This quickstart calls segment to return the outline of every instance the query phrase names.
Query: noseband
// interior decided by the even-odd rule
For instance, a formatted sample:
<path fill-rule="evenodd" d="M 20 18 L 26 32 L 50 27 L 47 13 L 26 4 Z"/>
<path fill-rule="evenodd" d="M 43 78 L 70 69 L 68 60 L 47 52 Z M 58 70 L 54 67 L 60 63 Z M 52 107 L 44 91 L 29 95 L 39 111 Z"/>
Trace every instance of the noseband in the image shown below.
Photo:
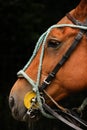
<path fill-rule="evenodd" d="M 32 85 L 32 89 L 36 94 L 37 101 L 39 105 L 38 105 L 40 110 L 42 114 L 43 115 L 48 118 L 52 118 L 57 119 L 61 121 L 71 127 L 76 130 L 79 129 L 77 130 L 81 130 L 83 129 L 77 126 L 77 125 L 73 123 L 73 120 L 80 124 L 83 127 L 87 128 L 87 124 L 84 121 L 70 113 L 65 109 L 61 109 L 61 107 L 49 96 L 44 89 L 50 84 L 51 84 L 51 83 L 54 78 L 56 74 L 59 70 L 64 64 L 68 59 L 79 43 L 83 36 L 87 31 L 87 19 L 85 23 L 82 23 L 78 21 L 69 14 L 67 14 L 68 19 L 72 21 L 72 23 L 75 23 L 73 24 L 59 24 L 51 26 L 39 39 L 34 50 L 33 54 L 28 62 L 22 70 L 17 73 L 18 77 L 24 77 L 29 83 L 30 84 Z M 58 63 L 48 76 L 43 82 L 40 86 L 40 80 L 41 74 L 42 64 L 44 53 L 44 48 L 46 41 L 47 38 L 50 32 L 53 28 L 61 28 L 64 27 L 69 27 L 73 28 L 80 29 L 79 33 L 78 33 L 70 47 L 66 52 Z M 36 82 L 31 79 L 25 72 L 25 71 L 29 66 L 36 55 L 41 45 L 42 45 L 42 50 L 41 52 L 39 65 L 38 69 L 37 80 Z M 43 92 L 47 95 L 48 95 L 51 100 L 52 102 L 53 100 L 54 104 L 57 104 L 57 105 L 60 110 L 62 114 L 59 114 L 59 113 L 55 111 L 44 102 L 43 103 L 41 97 L 40 93 Z M 68 118 L 70 119 L 72 120 L 68 120 Z M 68 117 L 66 118 L 63 117 Z"/>

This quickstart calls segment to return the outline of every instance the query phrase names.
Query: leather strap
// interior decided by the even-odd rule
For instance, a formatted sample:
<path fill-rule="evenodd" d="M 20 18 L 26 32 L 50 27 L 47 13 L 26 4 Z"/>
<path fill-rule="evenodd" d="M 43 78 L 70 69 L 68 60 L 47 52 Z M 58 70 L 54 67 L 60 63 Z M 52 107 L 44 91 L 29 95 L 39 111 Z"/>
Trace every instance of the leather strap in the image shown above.
<path fill-rule="evenodd" d="M 82 38 L 85 32 L 86 33 L 87 33 L 86 31 L 80 30 L 76 37 L 75 38 L 73 42 L 69 48 L 58 63 L 52 71 L 44 81 L 40 87 L 40 89 L 39 87 L 40 91 L 43 91 L 51 82 L 54 78 L 56 74 L 62 66 L 68 59 L 75 49 L 80 42 L 80 41 Z M 86 128 L 87 130 L 87 124 L 79 118 L 78 118 L 73 115 L 69 113 L 66 113 L 60 110 L 62 114 L 61 116 L 58 112 L 55 112 L 51 107 L 44 103 L 43 102 L 43 106 L 46 111 L 47 111 L 57 119 L 61 121 L 66 124 L 72 128 L 76 130 L 83 130 L 83 128 L 81 128 L 75 124 L 74 124 L 73 120 L 76 121 L 77 125 L 79 123 L 81 126 Z M 69 15 L 71 14 L 67 14 L 67 16 L 73 23 L 79 25 L 77 24 L 82 25 L 82 23 L 81 23 L 73 18 L 72 16 Z M 87 24 L 87 20 L 86 20 L 85 24 L 86 22 L 86 24 L 83 25 L 86 25 Z"/>
<path fill-rule="evenodd" d="M 85 129 L 81 128 L 72 122 L 73 120 L 70 121 L 68 120 L 64 117 L 63 118 L 63 114 L 62 116 L 58 113 L 55 111 L 50 107 L 46 104 L 43 104 L 43 109 L 44 107 L 46 111 L 47 110 L 51 115 L 55 117 L 55 119 L 57 119 L 61 121 L 66 124 L 72 128 L 76 130 L 83 130 Z M 65 116 L 65 115 L 64 114 L 64 116 Z M 87 129 L 87 126 L 86 127 Z"/>
<path fill-rule="evenodd" d="M 72 21 L 73 24 L 83 26 L 87 26 L 87 22 L 83 23 L 78 20 L 77 20 L 68 13 L 66 15 L 69 20 Z"/>
<path fill-rule="evenodd" d="M 44 81 L 40 87 L 40 91 L 41 91 L 47 87 L 51 82 L 54 78 L 56 74 L 62 66 L 67 60 L 75 49 L 79 43 L 82 38 L 84 33 L 87 33 L 86 31 L 82 30 L 80 30 L 79 33 L 78 33 L 70 47 L 63 56 L 62 58 L 52 71 Z M 68 13 L 67 16 L 73 23 L 79 25 L 77 24 L 82 25 L 86 26 L 85 25 L 87 26 L 87 18 L 86 21 L 83 23 L 82 23 L 77 20 Z"/>
<path fill-rule="evenodd" d="M 45 80 L 40 87 L 40 89 L 41 91 L 47 87 L 51 82 L 55 76 L 56 74 L 63 65 L 68 59 L 72 53 L 79 43 L 83 36 L 84 32 L 82 29 L 77 35 L 74 40 L 72 44 L 68 50 L 67 51 L 59 62 L 48 76 Z"/>

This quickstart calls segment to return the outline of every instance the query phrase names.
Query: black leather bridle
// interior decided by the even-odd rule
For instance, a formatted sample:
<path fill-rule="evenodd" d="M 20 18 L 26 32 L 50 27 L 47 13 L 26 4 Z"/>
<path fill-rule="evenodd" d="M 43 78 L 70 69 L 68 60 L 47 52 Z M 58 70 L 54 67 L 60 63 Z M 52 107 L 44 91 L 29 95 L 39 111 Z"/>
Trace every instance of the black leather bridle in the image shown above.
<path fill-rule="evenodd" d="M 72 53 L 79 43 L 85 33 L 87 33 L 86 31 L 82 30 L 81 29 L 75 38 L 72 44 L 65 54 L 64 54 L 62 58 L 51 72 L 45 80 L 40 87 L 40 90 L 42 90 L 46 88 L 52 81 L 52 80 L 55 76 L 56 74 L 63 65 L 68 59 Z M 69 19 L 76 25 L 81 25 L 84 26 L 82 25 L 87 26 L 87 21 L 86 19 L 85 23 L 82 23 L 78 21 L 68 13 L 66 16 L 69 18 L 67 19 Z"/>
<path fill-rule="evenodd" d="M 59 108 L 58 111 L 56 111 L 49 106 L 44 102 L 43 101 L 42 106 L 45 110 L 46 111 L 51 114 L 54 118 L 55 119 L 57 119 L 61 121 L 66 124 L 72 128 L 76 130 L 82 130 L 87 129 L 87 122 L 83 121 L 82 119 L 72 112 L 71 112 L 67 109 L 62 110 L 59 106 Z M 80 42 L 83 36 L 83 35 L 87 33 L 87 30 L 80 29 L 80 30 L 76 36 L 73 42 L 69 48 L 58 63 L 51 72 L 41 85 L 39 87 L 39 91 L 43 93 L 43 91 L 46 95 L 47 93 L 45 92 L 45 88 L 49 85 L 50 85 L 56 74 L 59 70 L 64 64 L 68 59 L 72 53 L 78 45 Z M 76 25 L 85 26 L 87 27 L 87 20 L 83 23 L 80 22 L 73 17 L 69 14 L 67 14 L 68 19 L 72 21 L 72 23 Z M 28 78 L 28 76 L 26 76 L 26 75 L 25 72 L 21 71 L 23 72 L 19 72 L 18 74 L 19 78 L 21 76 L 25 78 L 26 80 Z M 52 98 L 51 100 L 56 104 L 55 101 L 54 102 Z M 78 123 L 79 125 L 79 126 L 77 125 Z M 27 77 L 27 78 L 26 78 L 25 77 Z"/>
<path fill-rule="evenodd" d="M 74 129 L 78 130 L 87 129 L 87 122 L 83 121 L 80 117 L 78 117 L 72 113 L 70 112 L 69 111 L 69 110 L 65 112 L 66 111 L 62 111 L 60 108 L 60 112 L 62 114 L 59 114 L 59 113 L 54 111 L 52 108 L 47 105 L 48 104 L 43 103 L 43 106 L 45 109 L 46 110 L 57 119 L 60 120 Z M 80 29 L 79 33 L 78 33 L 69 49 L 67 51 L 63 56 L 62 58 L 55 67 L 44 81 L 40 87 L 39 86 L 40 90 L 40 91 L 44 91 L 45 88 L 49 85 L 50 85 L 56 74 L 63 65 L 68 59 L 72 53 L 78 45 L 81 40 L 83 36 L 83 35 L 87 33 L 87 31 L 82 30 Z M 76 25 L 82 25 L 87 26 L 87 21 L 86 19 L 85 23 L 82 23 L 77 20 L 68 13 L 66 16 L 67 16 L 69 20 L 70 20 Z M 79 123 L 80 126 L 78 127 L 76 124 L 77 124 Z M 74 121 L 77 123 L 75 124 L 73 123 Z M 67 121 L 71 120 L 70 121 L 70 122 Z M 66 116 L 66 120 L 65 118 Z M 81 127 L 83 128 L 80 128 Z"/>

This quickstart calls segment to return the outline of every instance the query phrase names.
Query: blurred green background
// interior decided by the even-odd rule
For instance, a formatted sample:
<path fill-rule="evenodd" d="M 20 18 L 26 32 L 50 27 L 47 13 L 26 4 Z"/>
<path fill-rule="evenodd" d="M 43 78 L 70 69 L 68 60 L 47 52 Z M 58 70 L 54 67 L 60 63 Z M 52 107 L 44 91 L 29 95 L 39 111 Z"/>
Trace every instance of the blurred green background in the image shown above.
<path fill-rule="evenodd" d="M 56 23 L 68 12 L 75 7 L 80 0 L 53 0 L 54 1 L 48 0 L 0 0 L 0 130 L 27 130 L 27 126 L 25 123 L 14 120 L 11 114 L 8 104 L 8 98 L 10 90 L 17 78 L 16 74 L 26 63 L 31 55 L 37 40 L 42 33 L 46 31 L 47 28 Z"/>

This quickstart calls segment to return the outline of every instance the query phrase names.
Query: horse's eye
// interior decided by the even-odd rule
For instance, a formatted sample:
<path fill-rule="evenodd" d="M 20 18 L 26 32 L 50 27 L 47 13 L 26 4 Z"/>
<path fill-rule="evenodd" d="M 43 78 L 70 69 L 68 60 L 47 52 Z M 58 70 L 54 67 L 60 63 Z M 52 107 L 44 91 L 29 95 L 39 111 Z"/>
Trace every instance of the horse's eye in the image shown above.
<path fill-rule="evenodd" d="M 61 43 L 58 41 L 50 40 L 48 43 L 48 47 L 55 48 L 56 49 L 60 47 Z"/>

